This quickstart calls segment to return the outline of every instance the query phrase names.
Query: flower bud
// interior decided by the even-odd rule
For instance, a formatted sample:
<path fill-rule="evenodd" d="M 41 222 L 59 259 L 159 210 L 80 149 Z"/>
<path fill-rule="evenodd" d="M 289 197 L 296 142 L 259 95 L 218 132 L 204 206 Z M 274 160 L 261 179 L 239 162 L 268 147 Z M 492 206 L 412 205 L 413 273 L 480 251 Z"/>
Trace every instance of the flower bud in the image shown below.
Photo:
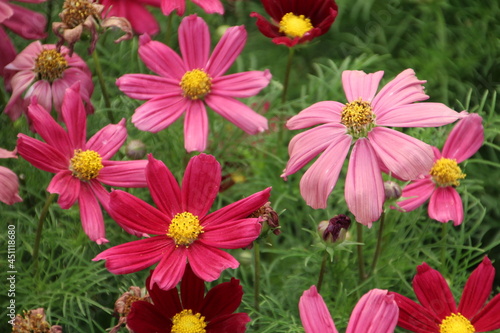
<path fill-rule="evenodd" d="M 402 190 L 399 184 L 393 181 L 385 181 L 384 184 L 385 200 L 396 200 L 400 198 L 402 194 Z"/>
<path fill-rule="evenodd" d="M 129 158 L 134 159 L 142 159 L 146 154 L 146 147 L 144 143 L 140 140 L 131 140 L 126 146 L 126 154 Z"/>
<path fill-rule="evenodd" d="M 330 243 L 343 242 L 345 239 L 347 231 L 350 227 L 351 221 L 349 217 L 343 214 L 340 214 L 335 216 L 328 221 L 321 221 L 318 226 L 318 230 L 323 240 Z"/>

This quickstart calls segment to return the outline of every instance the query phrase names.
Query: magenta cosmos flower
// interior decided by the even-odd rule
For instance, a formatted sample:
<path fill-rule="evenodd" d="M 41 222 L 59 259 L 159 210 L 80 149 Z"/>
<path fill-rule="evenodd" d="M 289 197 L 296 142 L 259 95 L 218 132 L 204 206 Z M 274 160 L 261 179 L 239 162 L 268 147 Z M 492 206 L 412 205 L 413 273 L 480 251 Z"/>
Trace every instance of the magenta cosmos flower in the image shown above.
<path fill-rule="evenodd" d="M 151 285 L 151 275 L 147 278 L 146 286 L 154 304 L 144 301 L 137 301 L 132 303 L 131 310 L 127 318 L 128 326 L 136 333 L 164 332 L 223 333 L 242 333 L 246 331 L 246 324 L 251 320 L 246 313 L 234 313 L 241 303 L 243 294 L 242 288 L 238 279 L 232 278 L 230 282 L 224 282 L 213 287 L 205 294 L 205 286 L 204 281 L 195 275 L 188 264 L 185 270 L 180 286 L 180 296 L 177 288 L 163 290 L 156 284 Z"/>
<path fill-rule="evenodd" d="M 0 0 L 0 76 L 3 76 L 3 70 L 6 65 L 14 60 L 16 53 L 14 45 L 4 29 L 7 28 L 16 34 L 26 39 L 41 39 L 46 37 L 46 33 L 45 31 L 47 22 L 45 16 L 39 13 L 30 10 L 12 3 L 8 0 Z M 32 3 L 40 3 L 46 0 L 24 0 L 21 2 Z"/>
<path fill-rule="evenodd" d="M 186 8 L 186 0 L 161 0 L 161 8 L 164 15 L 170 15 L 175 9 L 178 16 L 183 16 Z M 224 14 L 224 8 L 220 0 L 192 0 L 192 2 L 203 9 L 206 13 L 210 14 L 215 13 L 220 14 Z"/>
<path fill-rule="evenodd" d="M 23 111 L 26 111 L 32 96 L 36 96 L 39 104 L 51 113 L 52 107 L 60 114 L 63 97 L 67 88 L 72 86 L 75 82 L 79 82 L 81 96 L 85 102 L 87 113 L 93 113 L 93 107 L 90 100 L 93 90 L 92 75 L 87 65 L 78 55 L 68 56 L 69 50 L 63 46 L 60 53 L 56 50 L 55 45 L 42 45 L 38 40 L 29 45 L 9 64 L 5 68 L 6 74 L 11 72 L 13 76 L 11 82 L 13 92 L 4 110 L 13 120 L 17 119 Z"/>
<path fill-rule="evenodd" d="M 0 166 L 0 201 L 6 204 L 11 205 L 18 202 L 21 202 L 22 200 L 18 193 L 19 188 L 19 184 L 17 175 L 11 170 L 5 167 Z M 0 148 L 0 158 L 17 158 L 16 151 L 13 152 Z"/>
<path fill-rule="evenodd" d="M 126 74 L 117 80 L 118 87 L 129 97 L 148 101 L 135 110 L 132 120 L 136 127 L 143 131 L 157 132 L 166 128 L 185 113 L 184 124 L 185 147 L 188 152 L 205 150 L 207 144 L 208 122 L 205 104 L 249 134 L 255 134 L 268 128 L 267 119 L 254 111 L 237 99 L 255 95 L 268 84 L 271 78 L 269 71 L 250 71 L 223 76 L 243 49 L 247 35 L 244 26 L 229 27 L 209 58 L 210 40 L 208 27 L 203 19 L 194 14 L 183 19 L 179 28 L 179 43 L 183 59 L 169 47 L 157 41 L 152 41 L 147 34 L 140 37 L 139 55 L 148 68 L 161 76 L 142 74 Z"/>
<path fill-rule="evenodd" d="M 439 103 L 411 103 L 429 98 L 423 91 L 422 81 L 417 79 L 412 69 L 407 69 L 391 81 L 376 94 L 379 83 L 385 72 L 381 71 L 371 74 L 367 74 L 361 71 L 343 71 L 342 76 L 343 86 L 347 99 L 347 104 L 331 101 L 325 101 L 314 104 L 290 119 L 286 125 L 289 129 L 295 130 L 320 125 L 297 135 L 290 141 L 289 148 L 290 159 L 282 176 L 285 177 L 298 171 L 319 153 L 324 152 L 306 172 L 300 182 L 300 191 L 307 204 L 314 208 L 326 208 L 328 197 L 335 185 L 351 145 L 353 145 L 348 168 L 345 187 L 345 198 L 349 209 L 355 216 L 357 221 L 369 226 L 380 217 L 384 200 L 384 188 L 381 170 L 387 170 L 405 180 L 411 180 L 428 171 L 433 163 L 433 154 L 431 146 L 407 135 L 384 126 L 409 127 L 430 127 L 448 124 L 464 116 Z"/>
<path fill-rule="evenodd" d="M 278 44 L 282 44 L 291 47 L 311 40 L 326 33 L 336 18 L 338 13 L 338 7 L 334 0 L 317 0 L 301 1 L 279 0 L 261 0 L 265 10 L 271 17 L 271 22 L 267 21 L 263 16 L 253 11 L 250 16 L 258 18 L 256 24 L 261 33 L 265 36 L 271 38 L 273 43 Z"/>
<path fill-rule="evenodd" d="M 115 246 L 101 253 L 93 261 L 105 259 L 107 269 L 113 274 L 128 274 L 144 269 L 158 262 L 151 279 L 151 284 L 156 283 L 164 290 L 173 288 L 180 281 L 188 261 L 196 275 L 206 281 L 214 281 L 225 268 L 236 268 L 240 265 L 232 256 L 218 248 L 233 249 L 246 247 L 259 236 L 261 229 L 260 218 L 246 218 L 252 213 L 264 205 L 270 196 L 270 188 L 254 194 L 209 214 L 209 210 L 217 196 L 221 180 L 221 167 L 213 156 L 202 154 L 191 158 L 185 172 L 181 188 L 168 168 L 161 162 L 149 155 L 149 162 L 146 168 L 146 177 L 149 189 L 157 209 L 126 192 L 117 190 L 111 193 L 110 204 L 110 214 L 117 223 L 124 227 L 155 236 Z"/>
<path fill-rule="evenodd" d="M 398 319 L 398 313 L 399 311 L 393 296 L 388 294 L 387 290 L 372 289 L 361 298 L 356 305 L 351 315 L 346 332 L 349 333 L 387 333 L 394 332 Z M 299 303 L 299 310 L 302 323 L 306 333 L 337 333 L 337 330 L 327 307 L 322 297 L 317 291 L 316 287 L 313 285 L 310 289 L 305 291 L 301 297 Z"/>
<path fill-rule="evenodd" d="M 158 23 L 155 18 L 145 7 L 146 6 L 160 7 L 161 3 L 161 0 L 102 0 L 98 1 L 105 7 L 102 13 L 103 18 L 113 16 L 126 18 L 131 23 L 132 27 L 136 33 L 141 34 L 146 33 L 150 35 L 154 35 L 158 33 L 160 29 Z"/>
<path fill-rule="evenodd" d="M 58 204 L 64 209 L 68 209 L 78 200 L 82 225 L 85 232 L 91 240 L 101 244 L 108 241 L 105 237 L 104 221 L 99 203 L 107 210 L 109 202 L 109 194 L 102 184 L 123 187 L 145 187 L 146 183 L 144 171 L 147 161 L 143 160 L 129 161 L 113 161 L 109 160 L 119 149 L 126 140 L 127 134 L 124 118 L 118 125 L 108 125 L 100 130 L 86 142 L 86 115 L 80 95 L 78 84 L 66 90 L 62 106 L 62 112 L 67 131 L 53 119 L 45 109 L 34 100 L 28 108 L 28 116 L 38 134 L 43 138 L 45 143 L 20 133 L 17 142 L 18 153 L 34 166 L 42 170 L 56 174 L 47 188 L 48 193 L 59 193 Z"/>
<path fill-rule="evenodd" d="M 476 114 L 472 114 L 460 120 L 450 133 L 444 145 L 442 152 L 434 147 L 434 163 L 424 176 L 413 181 L 403 189 L 402 196 L 405 200 L 398 202 L 398 206 L 407 211 L 411 211 L 419 207 L 430 198 L 428 209 L 428 213 L 431 218 L 440 222 L 445 223 L 451 220 L 455 226 L 460 225 L 463 221 L 463 205 L 460 196 L 455 188 L 460 184 L 459 180 L 466 177 L 458 165 L 476 153 L 483 143 L 484 139 L 484 129 L 482 125 L 482 117 Z"/>
<path fill-rule="evenodd" d="M 487 302 L 491 293 L 495 274 L 495 270 L 490 260 L 486 256 L 482 262 L 471 274 L 464 288 L 459 304 L 457 309 L 453 295 L 444 277 L 438 272 L 425 263 L 416 267 L 418 272 L 413 281 L 413 288 L 420 304 L 413 301 L 408 298 L 397 293 L 392 293 L 400 309 L 398 326 L 414 332 L 442 333 L 451 332 L 462 332 L 466 333 L 487 332 L 500 329 L 500 293 Z"/>

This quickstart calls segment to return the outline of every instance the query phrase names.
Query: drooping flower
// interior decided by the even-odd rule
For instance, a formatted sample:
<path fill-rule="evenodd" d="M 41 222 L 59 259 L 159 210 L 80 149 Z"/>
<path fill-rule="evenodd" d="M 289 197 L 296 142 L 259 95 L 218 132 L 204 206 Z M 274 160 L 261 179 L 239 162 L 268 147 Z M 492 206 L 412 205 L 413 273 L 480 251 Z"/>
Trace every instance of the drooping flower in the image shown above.
<path fill-rule="evenodd" d="M 398 319 L 398 313 L 399 311 L 393 296 L 388 294 L 387 290 L 372 289 L 361 298 L 356 305 L 351 315 L 346 332 L 349 333 L 389 333 L 394 332 Z M 322 297 L 317 291 L 316 287 L 313 285 L 310 289 L 305 291 L 301 297 L 299 303 L 299 309 L 301 321 L 306 333 L 337 333 L 337 330 L 327 307 Z"/>
<path fill-rule="evenodd" d="M 161 76 L 145 74 L 127 74 L 119 78 L 115 84 L 129 97 L 148 101 L 135 110 L 132 121 L 138 129 L 155 133 L 166 128 L 185 113 L 184 126 L 185 147 L 187 151 L 202 151 L 206 149 L 208 133 L 208 122 L 205 104 L 249 134 L 255 134 L 267 129 L 267 119 L 255 112 L 236 98 L 243 98 L 255 95 L 268 84 L 271 78 L 269 71 L 250 71 L 222 76 L 227 71 L 241 51 L 246 41 L 247 34 L 244 26 L 229 27 L 210 56 L 210 39 L 208 27 L 204 20 L 196 15 L 183 18 L 179 28 L 179 42 L 183 59 L 169 47 L 157 41 L 152 41 L 147 34 L 140 37 L 139 55 L 148 68 Z"/>
<path fill-rule="evenodd" d="M 80 85 L 80 94 L 86 105 L 87 114 L 93 113 L 93 108 L 90 99 L 94 89 L 91 72 L 86 64 L 78 55 L 68 56 L 68 51 L 64 46 L 59 53 L 53 44 L 42 45 L 38 40 L 29 45 L 9 64 L 5 67 L 5 71 L 11 71 L 13 76 L 11 81 L 13 92 L 4 110 L 12 120 L 18 119 L 22 112 L 26 111 L 32 96 L 36 96 L 39 104 L 51 113 L 52 107 L 60 114 L 65 90 L 78 81 Z"/>
<path fill-rule="evenodd" d="M 47 333 L 62 333 L 63 331 L 61 325 L 51 325 L 46 321 L 46 317 L 44 308 L 39 308 L 23 312 L 23 315 L 17 314 L 13 321 L 12 329 L 11 333 L 24 333 L 28 332 Z"/>
<path fill-rule="evenodd" d="M 290 129 L 295 130 L 320 125 L 297 135 L 289 142 L 289 153 L 290 157 L 282 177 L 293 174 L 303 167 L 319 153 L 324 152 L 306 172 L 300 182 L 300 191 L 307 204 L 314 208 L 326 208 L 327 199 L 335 185 L 352 143 L 354 142 L 348 167 L 345 189 L 345 198 L 349 209 L 360 223 L 369 226 L 380 217 L 385 197 L 381 170 L 387 170 L 402 179 L 411 180 L 428 171 L 433 164 L 433 155 L 431 146 L 407 135 L 384 126 L 409 127 L 429 127 L 445 125 L 465 116 L 465 113 L 458 113 L 440 103 L 412 103 L 429 98 L 424 94 L 422 85 L 425 81 L 418 80 L 412 69 L 407 69 L 387 84 L 376 94 L 378 86 L 384 72 L 380 71 L 373 74 L 366 74 L 361 71 L 343 71 L 342 76 L 343 86 L 347 99 L 347 104 L 333 101 L 319 102 L 307 108 L 289 120 L 286 125 Z"/>
<path fill-rule="evenodd" d="M 119 320 L 117 324 L 109 330 L 109 333 L 117 333 L 121 328 L 124 324 L 129 333 L 134 333 L 128 325 L 127 320 L 130 313 L 131 309 L 133 303 L 139 301 L 150 303 L 152 302 L 151 298 L 148 293 L 144 291 L 146 289 L 135 286 L 131 286 L 128 291 L 122 294 L 117 300 L 114 307 L 115 313 L 119 315 Z"/>
<path fill-rule="evenodd" d="M 409 198 L 397 203 L 399 207 L 406 211 L 411 211 L 419 207 L 423 204 L 430 198 L 428 209 L 428 213 L 431 218 L 443 223 L 453 221 L 455 226 L 460 225 L 463 221 L 463 206 L 462 201 L 456 189 L 462 179 L 466 176 L 462 171 L 458 164 L 469 158 L 477 152 L 483 143 L 484 139 L 484 129 L 482 125 L 482 117 L 476 114 L 472 114 L 460 120 L 450 133 L 443 147 L 442 153 L 434 146 L 434 164 L 427 171 L 425 175 L 413 181 L 404 188 L 402 193 L 402 197 Z"/>
<path fill-rule="evenodd" d="M 180 281 L 188 261 L 196 275 L 206 281 L 212 281 L 218 278 L 223 270 L 229 268 L 236 268 L 240 265 L 237 260 L 218 248 L 235 249 L 246 247 L 259 236 L 261 229 L 260 218 L 247 218 L 251 213 L 265 204 L 270 196 L 270 187 L 209 214 L 207 214 L 217 195 L 221 178 L 221 167 L 213 156 L 202 154 L 192 157 L 186 169 L 181 188 L 166 165 L 149 155 L 149 162 L 146 168 L 146 177 L 151 195 L 157 208 L 153 207 L 147 203 L 124 191 L 116 190 L 111 193 L 109 213 L 116 222 L 123 227 L 147 234 L 152 234 L 156 236 L 119 245 L 106 250 L 96 256 L 93 260 L 106 260 L 106 268 L 113 274 L 128 274 L 144 269 L 158 263 L 151 279 L 151 284 L 156 283 L 164 290 L 173 288 Z M 131 209 L 135 214 L 130 214 Z"/>
<path fill-rule="evenodd" d="M 5 167 L 0 166 L 0 201 L 6 204 L 11 205 L 18 202 L 21 202 L 22 200 L 18 193 L 19 189 L 19 184 L 17 175 L 11 170 Z M 0 158 L 17 158 L 16 151 L 13 152 L 0 148 Z"/>
<path fill-rule="evenodd" d="M 178 16 L 183 16 L 186 8 L 186 0 L 161 0 L 161 8 L 164 15 L 169 15 L 175 10 Z M 224 8 L 220 0 L 192 0 L 192 2 L 203 9 L 207 14 L 211 14 L 215 13 L 220 14 L 224 14 Z"/>
<path fill-rule="evenodd" d="M 147 279 L 146 286 L 154 304 L 142 301 L 134 302 L 128 318 L 128 324 L 135 333 L 166 332 L 227 333 L 242 333 L 246 331 L 246 324 L 251 320 L 246 313 L 234 313 L 242 301 L 243 291 L 238 279 L 233 278 L 229 281 L 216 285 L 205 294 L 205 286 L 204 281 L 195 275 L 188 263 L 183 275 L 179 292 L 177 288 L 163 290 L 156 284 L 151 284 L 152 274 Z"/>
<path fill-rule="evenodd" d="M 488 301 L 491 293 L 495 274 L 495 270 L 489 258 L 485 257 L 482 262 L 471 274 L 464 288 L 459 304 L 457 309 L 453 295 L 445 279 L 438 271 L 433 269 L 425 262 L 417 267 L 417 273 L 413 281 L 413 288 L 420 304 L 398 293 L 391 293 L 399 307 L 399 315 L 398 326 L 413 332 L 445 333 L 458 332 L 468 333 L 481 332 L 487 332 L 500 329 L 500 293 Z"/>
<path fill-rule="evenodd" d="M 271 17 L 271 23 L 261 15 L 253 11 L 250 16 L 258 18 L 256 24 L 261 33 L 265 36 L 271 38 L 273 43 L 278 44 L 282 44 L 291 47 L 311 40 L 326 33 L 336 18 L 338 13 L 338 7 L 334 0 L 318 0 L 300 1 L 278 0 L 261 0 L 265 10 Z"/>
<path fill-rule="evenodd" d="M 19 134 L 17 143 L 18 153 L 34 166 L 42 170 L 56 174 L 48 186 L 47 192 L 59 194 L 58 203 L 63 209 L 68 209 L 78 201 L 80 208 L 80 215 L 83 229 L 90 239 L 100 244 L 108 241 L 105 237 L 104 221 L 99 203 L 108 211 L 109 194 L 102 184 L 123 187 L 145 187 L 146 183 L 144 171 L 147 161 L 143 160 L 127 161 L 111 161 L 110 159 L 119 149 L 126 140 L 127 134 L 124 118 L 117 125 L 106 125 L 86 142 L 86 117 L 84 107 L 80 95 L 78 83 L 66 90 L 62 106 L 62 112 L 67 131 L 53 119 L 47 111 L 34 99 L 28 108 L 28 116 L 37 132 L 45 142 L 37 140 L 24 134 Z"/>
<path fill-rule="evenodd" d="M 154 35 L 158 33 L 160 29 L 158 23 L 155 18 L 145 7 L 146 6 L 161 7 L 161 0 L 100 0 L 99 2 L 104 6 L 104 10 L 102 12 L 102 18 L 112 16 L 126 18 L 130 23 L 134 31 L 139 34 L 143 34 L 146 33 L 150 35 Z"/>

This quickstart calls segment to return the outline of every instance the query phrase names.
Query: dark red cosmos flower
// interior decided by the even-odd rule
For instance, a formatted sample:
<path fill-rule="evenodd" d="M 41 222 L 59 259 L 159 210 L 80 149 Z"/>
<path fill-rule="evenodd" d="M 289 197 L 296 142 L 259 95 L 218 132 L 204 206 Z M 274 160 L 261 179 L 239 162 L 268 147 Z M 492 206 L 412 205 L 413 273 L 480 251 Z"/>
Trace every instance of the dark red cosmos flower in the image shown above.
<path fill-rule="evenodd" d="M 154 304 L 144 301 L 137 301 L 132 304 L 131 310 L 127 318 L 127 325 L 136 333 L 168 333 L 172 332 L 209 333 L 238 333 L 246 331 L 246 324 L 251 320 L 246 313 L 233 313 L 239 306 L 242 300 L 243 292 L 238 279 L 231 278 L 231 281 L 222 283 L 214 287 L 205 294 L 205 286 L 204 281 L 195 275 L 188 264 L 180 284 L 180 296 L 177 288 L 162 291 L 156 283 L 150 289 L 150 281 L 153 270 L 145 283 Z"/>
<path fill-rule="evenodd" d="M 258 18 L 256 24 L 263 35 L 272 39 L 275 44 L 283 44 L 289 47 L 309 41 L 327 32 L 337 16 L 338 12 L 338 7 L 334 0 L 261 0 L 265 10 L 271 16 L 272 22 L 270 22 L 261 15 L 253 11 L 250 16 Z"/>

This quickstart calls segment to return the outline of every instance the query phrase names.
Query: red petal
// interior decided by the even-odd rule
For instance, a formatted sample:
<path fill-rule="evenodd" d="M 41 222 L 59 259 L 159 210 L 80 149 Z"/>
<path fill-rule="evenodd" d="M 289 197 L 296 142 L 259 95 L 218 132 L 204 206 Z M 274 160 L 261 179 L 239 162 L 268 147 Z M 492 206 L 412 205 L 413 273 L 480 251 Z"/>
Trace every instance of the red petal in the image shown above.
<path fill-rule="evenodd" d="M 239 280 L 231 277 L 231 281 L 219 284 L 209 290 L 203 302 L 201 312 L 206 318 L 206 320 L 210 322 L 214 319 L 219 316 L 230 314 L 237 310 L 237 309 L 241 303 L 243 295 L 243 291 Z"/>
<path fill-rule="evenodd" d="M 495 270 L 491 262 L 488 257 L 484 257 L 482 262 L 471 274 L 464 288 L 459 305 L 458 310 L 465 318 L 473 318 L 484 305 L 490 295 L 495 274 Z"/>

